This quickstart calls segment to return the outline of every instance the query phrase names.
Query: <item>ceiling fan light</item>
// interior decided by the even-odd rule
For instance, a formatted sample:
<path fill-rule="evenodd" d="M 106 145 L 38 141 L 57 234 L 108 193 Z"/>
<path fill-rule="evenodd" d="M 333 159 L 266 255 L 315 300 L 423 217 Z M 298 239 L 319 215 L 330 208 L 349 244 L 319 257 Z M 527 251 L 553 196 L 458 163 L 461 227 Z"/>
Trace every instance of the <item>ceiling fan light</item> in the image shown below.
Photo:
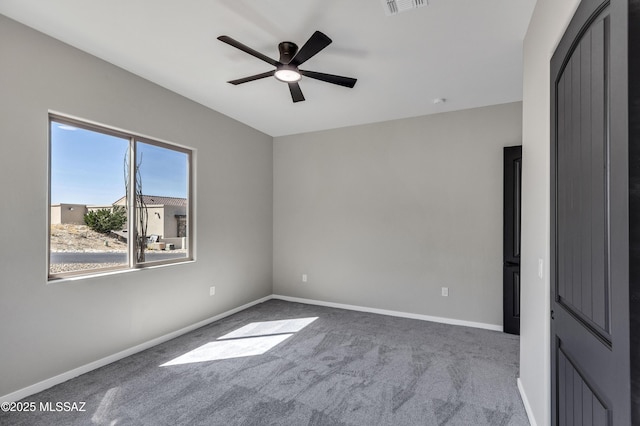
<path fill-rule="evenodd" d="M 275 78 L 281 81 L 289 83 L 292 82 L 298 82 L 301 78 L 301 74 L 297 70 L 293 69 L 279 69 L 274 73 Z"/>

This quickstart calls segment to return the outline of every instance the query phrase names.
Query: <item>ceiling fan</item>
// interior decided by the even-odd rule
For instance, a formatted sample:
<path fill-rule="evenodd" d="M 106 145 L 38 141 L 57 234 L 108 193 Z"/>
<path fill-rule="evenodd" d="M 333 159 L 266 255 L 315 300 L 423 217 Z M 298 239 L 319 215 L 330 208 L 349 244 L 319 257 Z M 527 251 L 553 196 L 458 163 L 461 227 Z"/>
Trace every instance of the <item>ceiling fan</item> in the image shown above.
<path fill-rule="evenodd" d="M 303 76 L 342 86 L 353 89 L 357 79 L 335 75 L 299 69 L 299 66 L 328 46 L 333 41 L 320 31 L 315 31 L 305 44 L 299 49 L 295 43 L 287 41 L 279 43 L 278 47 L 280 54 L 279 61 L 274 60 L 226 35 L 218 36 L 219 40 L 247 53 L 274 66 L 275 70 L 230 81 L 228 83 L 236 85 L 272 76 L 281 81 L 287 83 L 294 103 L 305 100 L 298 82 Z"/>

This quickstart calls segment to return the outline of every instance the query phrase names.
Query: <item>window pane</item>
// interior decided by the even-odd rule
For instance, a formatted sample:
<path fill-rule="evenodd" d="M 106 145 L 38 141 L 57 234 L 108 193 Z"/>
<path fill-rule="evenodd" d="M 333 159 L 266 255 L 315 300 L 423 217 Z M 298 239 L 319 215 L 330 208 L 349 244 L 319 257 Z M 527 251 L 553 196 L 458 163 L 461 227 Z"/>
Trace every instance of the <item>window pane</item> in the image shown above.
<path fill-rule="evenodd" d="M 105 268 L 128 266 L 125 219 L 127 214 L 114 204 L 125 195 L 125 181 L 124 166 L 130 140 L 94 131 L 51 120 L 50 125 L 50 152 L 51 156 L 50 177 L 50 274 L 56 274 Z"/>
<path fill-rule="evenodd" d="M 136 141 L 136 189 L 135 193 L 136 209 L 136 229 L 138 236 L 136 243 L 136 258 L 138 262 L 153 262 L 187 258 L 189 245 L 188 234 L 189 154 L 163 146 Z"/>

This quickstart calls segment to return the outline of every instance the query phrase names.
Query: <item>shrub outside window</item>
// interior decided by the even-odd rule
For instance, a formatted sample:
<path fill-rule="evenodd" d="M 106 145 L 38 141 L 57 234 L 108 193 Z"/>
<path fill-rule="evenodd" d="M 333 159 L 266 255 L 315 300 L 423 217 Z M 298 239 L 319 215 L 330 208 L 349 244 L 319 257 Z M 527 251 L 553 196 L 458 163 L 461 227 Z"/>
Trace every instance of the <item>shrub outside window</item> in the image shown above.
<path fill-rule="evenodd" d="M 138 268 L 146 266 L 182 262 L 192 260 L 191 215 L 191 189 L 192 151 L 186 148 L 136 135 L 56 115 L 49 115 L 49 209 L 49 251 L 48 272 L 49 280 L 73 276 L 90 275 L 107 271 Z"/>

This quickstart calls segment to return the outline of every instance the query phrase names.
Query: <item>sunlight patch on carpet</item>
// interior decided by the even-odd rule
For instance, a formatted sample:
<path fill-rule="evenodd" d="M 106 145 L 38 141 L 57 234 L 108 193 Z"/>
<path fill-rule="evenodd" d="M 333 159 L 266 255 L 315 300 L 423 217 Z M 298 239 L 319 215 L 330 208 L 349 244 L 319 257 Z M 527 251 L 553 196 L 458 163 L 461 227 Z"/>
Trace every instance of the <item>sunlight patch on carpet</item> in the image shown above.
<path fill-rule="evenodd" d="M 91 419 L 94 424 L 107 425 L 113 426 L 117 424 L 117 419 L 111 419 L 111 415 L 110 415 L 112 408 L 116 402 L 116 400 L 120 391 L 120 387 L 113 387 L 108 390 L 103 397 L 98 407 L 93 415 Z"/>
<path fill-rule="evenodd" d="M 266 352 L 278 344 L 289 338 L 293 334 L 279 334 L 281 335 L 255 337 L 222 341 L 211 342 L 204 345 L 161 365 L 161 367 L 184 364 L 219 360 L 260 355 Z"/>
<path fill-rule="evenodd" d="M 218 340 L 259 336 L 290 333 L 296 333 L 314 321 L 319 317 L 309 317 L 307 318 L 302 318 L 282 320 L 258 322 L 254 322 L 246 325 L 219 338 Z"/>
<path fill-rule="evenodd" d="M 284 341 L 317 319 L 318 317 L 291 319 L 250 323 L 219 338 L 214 342 L 210 342 L 161 365 L 161 367 L 219 360 L 252 356 L 261 355 Z"/>

